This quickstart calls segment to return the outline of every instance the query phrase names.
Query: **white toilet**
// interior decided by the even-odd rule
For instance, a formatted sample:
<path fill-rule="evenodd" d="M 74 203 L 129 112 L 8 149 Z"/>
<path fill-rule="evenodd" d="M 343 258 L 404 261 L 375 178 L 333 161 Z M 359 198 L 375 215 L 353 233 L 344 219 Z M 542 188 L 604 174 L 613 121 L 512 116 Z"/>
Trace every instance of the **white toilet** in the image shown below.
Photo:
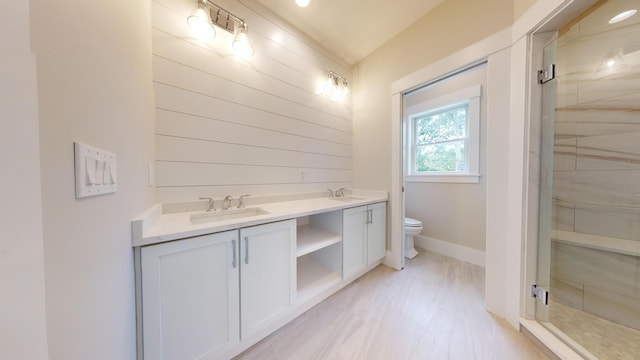
<path fill-rule="evenodd" d="M 414 244 L 414 236 L 420 234 L 423 228 L 421 221 L 409 217 L 405 217 L 404 221 L 405 239 L 405 258 L 411 259 L 415 257 L 418 253 L 415 249 Z"/>

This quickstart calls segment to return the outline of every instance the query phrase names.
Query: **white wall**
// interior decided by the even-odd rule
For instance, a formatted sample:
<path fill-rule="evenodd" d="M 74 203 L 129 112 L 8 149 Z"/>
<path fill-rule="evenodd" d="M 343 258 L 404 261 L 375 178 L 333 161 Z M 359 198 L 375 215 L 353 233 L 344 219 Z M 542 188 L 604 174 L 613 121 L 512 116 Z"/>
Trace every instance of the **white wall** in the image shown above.
<path fill-rule="evenodd" d="M 352 81 L 350 67 L 295 31 L 255 1 L 241 2 L 222 0 L 215 3 L 245 20 L 249 26 L 249 37 L 256 51 L 253 57 L 242 59 L 235 56 L 230 47 L 232 36 L 218 28 L 215 39 L 203 41 L 196 39 L 185 21 L 197 2 L 190 0 L 157 0 L 152 2 L 153 14 L 153 71 L 156 100 L 157 192 L 159 202 L 193 201 L 202 196 L 214 196 L 218 201 L 228 193 L 236 197 L 243 194 L 259 195 L 323 191 L 327 188 L 350 187 L 352 179 L 352 144 L 351 97 L 338 104 L 315 93 L 319 84 L 326 80 L 328 70 L 334 70 Z"/>
<path fill-rule="evenodd" d="M 514 5 L 514 20 L 516 20 L 522 16 L 527 10 L 531 8 L 536 1 L 537 0 L 515 0 L 513 1 Z"/>
<path fill-rule="evenodd" d="M 0 178 L 0 226 L 2 233 L 0 241 L 0 359 L 38 360 L 47 359 L 47 343 L 45 309 L 44 263 L 42 233 L 42 212 L 40 182 L 38 120 L 35 58 L 30 50 L 29 13 L 29 3 L 24 1 L 5 1 L 0 3 L 0 120 L 0 163 L 2 167 Z"/>
<path fill-rule="evenodd" d="M 31 30 L 34 52 L 37 58 L 37 78 L 40 125 L 40 140 L 47 331 L 50 358 L 62 360 L 87 359 L 134 359 L 135 355 L 134 279 L 130 221 L 153 203 L 153 188 L 147 186 L 147 164 L 154 160 L 150 14 L 148 0 L 118 0 L 102 2 L 78 0 L 52 1 L 32 0 L 31 5 Z M 80 141 L 115 153 L 118 157 L 118 191 L 114 194 L 78 200 L 74 197 L 73 141 Z"/>

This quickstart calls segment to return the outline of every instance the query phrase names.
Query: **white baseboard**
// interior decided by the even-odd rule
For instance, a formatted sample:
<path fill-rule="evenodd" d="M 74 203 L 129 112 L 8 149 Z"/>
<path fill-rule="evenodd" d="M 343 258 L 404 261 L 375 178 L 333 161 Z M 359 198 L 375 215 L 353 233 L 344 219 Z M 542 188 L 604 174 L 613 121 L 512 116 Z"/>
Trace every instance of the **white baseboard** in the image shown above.
<path fill-rule="evenodd" d="M 414 238 L 414 242 L 416 246 L 460 260 L 465 261 L 485 268 L 485 252 L 440 240 L 435 239 L 420 235 L 416 235 Z"/>

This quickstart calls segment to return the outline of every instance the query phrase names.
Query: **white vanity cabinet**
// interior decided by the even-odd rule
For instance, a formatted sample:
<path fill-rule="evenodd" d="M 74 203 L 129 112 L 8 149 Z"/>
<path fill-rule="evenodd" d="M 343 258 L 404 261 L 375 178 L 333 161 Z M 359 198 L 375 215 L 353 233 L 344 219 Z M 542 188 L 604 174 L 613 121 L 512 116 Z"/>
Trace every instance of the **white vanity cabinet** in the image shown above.
<path fill-rule="evenodd" d="M 343 280 L 365 268 L 366 264 L 366 232 L 367 206 L 361 206 L 343 210 L 343 229 L 342 233 L 343 253 Z"/>
<path fill-rule="evenodd" d="M 239 343 L 240 339 L 239 323 L 240 317 L 238 243 L 238 230 L 219 233 L 143 247 L 139 249 L 139 277 L 141 285 L 142 319 L 142 347 L 144 359 L 170 360 L 199 359 L 213 359 Z"/>
<path fill-rule="evenodd" d="M 367 264 L 369 265 L 385 257 L 386 253 L 386 203 L 375 203 L 377 204 L 368 205 L 367 210 L 369 213 L 369 218 L 367 230 Z"/>
<path fill-rule="evenodd" d="M 241 297 L 241 338 L 246 339 L 267 330 L 270 324 L 287 314 L 294 304 L 296 292 L 296 257 L 295 253 L 296 235 L 296 220 L 288 220 L 240 229 Z"/>
<path fill-rule="evenodd" d="M 142 247 L 136 251 L 139 255 L 138 274 L 141 304 L 139 314 L 142 327 L 140 332 L 143 354 L 139 354 L 139 359 L 155 360 L 216 359 L 223 357 L 243 340 L 273 331 L 270 326 L 288 314 L 295 302 L 296 288 L 296 257 L 295 252 L 296 220 L 288 220 Z"/>
<path fill-rule="evenodd" d="M 282 214 L 277 206 L 263 205 L 266 213 L 274 216 L 238 220 L 234 223 L 227 220 L 207 220 L 225 222 L 205 228 L 200 222 L 194 225 L 192 213 L 162 215 L 158 207 L 133 224 L 136 279 L 137 341 L 137 360 L 211 360 L 232 358 L 328 297 L 377 265 L 386 254 L 386 202 L 377 199 L 356 207 L 355 200 L 313 199 L 308 202 L 311 209 L 294 202 L 296 211 Z M 155 236 L 147 238 L 141 237 L 149 223 L 156 225 Z M 178 232 L 177 224 L 185 222 L 188 231 Z"/>
<path fill-rule="evenodd" d="M 385 256 L 386 250 L 386 203 L 376 203 L 371 205 L 355 207 L 343 210 L 343 278 L 346 279 L 362 270 L 374 262 L 379 260 Z"/>

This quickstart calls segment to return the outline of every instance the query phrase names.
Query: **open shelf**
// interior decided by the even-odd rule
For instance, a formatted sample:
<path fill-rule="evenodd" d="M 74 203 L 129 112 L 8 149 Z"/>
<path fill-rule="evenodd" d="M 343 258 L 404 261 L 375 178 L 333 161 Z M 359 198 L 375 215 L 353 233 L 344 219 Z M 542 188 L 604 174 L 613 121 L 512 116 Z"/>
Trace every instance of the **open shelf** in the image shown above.
<path fill-rule="evenodd" d="M 297 301 L 300 303 L 304 302 L 341 281 L 341 275 L 327 267 L 313 257 L 309 255 L 307 256 L 298 257 L 297 272 Z"/>
<path fill-rule="evenodd" d="M 297 303 L 307 302 L 342 281 L 342 211 L 331 211 L 325 213 L 315 214 L 304 217 L 298 218 L 297 237 Z"/>
<path fill-rule="evenodd" d="M 300 257 L 310 253 L 324 248 L 340 242 L 341 240 L 341 236 L 318 228 L 308 224 L 308 225 L 299 226 L 297 230 L 297 249 L 296 253 L 297 257 Z"/>

